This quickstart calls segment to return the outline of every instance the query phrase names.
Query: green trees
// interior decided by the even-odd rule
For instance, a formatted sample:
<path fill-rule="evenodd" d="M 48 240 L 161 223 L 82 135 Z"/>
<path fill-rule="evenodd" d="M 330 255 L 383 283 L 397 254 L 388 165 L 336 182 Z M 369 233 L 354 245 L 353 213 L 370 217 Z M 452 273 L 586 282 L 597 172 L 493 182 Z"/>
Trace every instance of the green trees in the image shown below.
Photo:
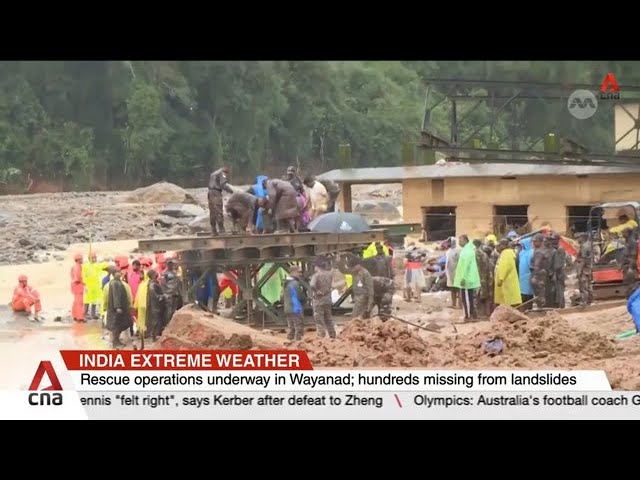
<path fill-rule="evenodd" d="M 618 76 L 621 85 L 640 82 L 640 69 L 635 62 L 538 62 L 516 61 L 459 62 L 331 61 L 43 61 L 39 62 L 1 61 L 0 66 L 0 171 L 7 178 L 26 173 L 68 189 L 133 187 L 163 179 L 186 185 L 203 186 L 210 171 L 225 162 L 233 166 L 234 181 L 252 180 L 257 173 L 280 174 L 288 164 L 298 165 L 306 172 L 316 173 L 339 167 L 339 145 L 350 144 L 353 166 L 400 165 L 404 144 L 418 140 L 425 97 L 425 77 L 600 83 L 609 70 Z M 611 118 L 594 118 L 576 130 L 577 139 L 600 151 L 612 147 Z M 554 120 L 552 113 L 544 108 L 534 107 L 520 113 L 519 126 L 533 139 Z M 481 106 L 471 114 L 462 134 L 471 133 L 486 116 L 487 106 Z M 496 123 L 492 140 L 483 132 L 482 143 L 500 142 L 510 127 L 502 120 Z M 446 108 L 434 110 L 431 124 L 445 131 L 449 117 Z"/>

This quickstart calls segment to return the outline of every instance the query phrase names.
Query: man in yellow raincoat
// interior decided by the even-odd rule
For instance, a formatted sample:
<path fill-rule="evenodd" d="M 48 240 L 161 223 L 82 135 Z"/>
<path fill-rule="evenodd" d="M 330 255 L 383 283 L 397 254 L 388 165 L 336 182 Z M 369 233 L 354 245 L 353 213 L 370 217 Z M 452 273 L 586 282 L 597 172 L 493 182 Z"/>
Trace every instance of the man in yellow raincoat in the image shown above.
<path fill-rule="evenodd" d="M 505 305 L 514 306 L 522 303 L 518 272 L 516 268 L 516 257 L 515 252 L 507 239 L 501 239 L 496 250 L 501 252 L 497 262 L 495 277 L 495 303 L 498 305 Z"/>
<path fill-rule="evenodd" d="M 145 272 L 142 280 L 138 286 L 138 289 L 133 304 L 133 308 L 137 310 L 136 322 L 139 336 L 143 340 L 146 336 L 147 331 L 146 324 L 147 300 L 149 280 L 148 272 Z"/>
<path fill-rule="evenodd" d="M 90 252 L 88 257 L 89 261 L 82 264 L 82 276 L 85 287 L 84 300 L 84 315 L 85 319 L 90 319 L 97 320 L 100 318 L 99 313 L 102 300 L 102 279 L 104 274 L 104 270 L 109 264 L 105 262 L 97 262 L 97 256 L 96 252 Z"/>

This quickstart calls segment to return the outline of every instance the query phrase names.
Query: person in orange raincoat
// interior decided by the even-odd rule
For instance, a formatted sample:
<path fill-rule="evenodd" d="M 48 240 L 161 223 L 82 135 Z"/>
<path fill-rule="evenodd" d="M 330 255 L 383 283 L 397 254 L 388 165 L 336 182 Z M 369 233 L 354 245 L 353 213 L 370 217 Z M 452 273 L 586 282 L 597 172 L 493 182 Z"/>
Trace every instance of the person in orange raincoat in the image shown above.
<path fill-rule="evenodd" d="M 19 275 L 18 280 L 19 284 L 14 289 L 12 301 L 12 308 L 14 312 L 24 312 L 31 316 L 32 308 L 34 309 L 33 319 L 37 321 L 41 308 L 40 295 L 34 288 L 28 285 L 27 279 L 27 275 Z"/>
<path fill-rule="evenodd" d="M 83 283 L 82 268 L 83 258 L 82 254 L 79 253 L 74 255 L 74 264 L 70 271 L 71 281 L 71 293 L 73 294 L 72 315 L 73 320 L 77 322 L 85 322 L 84 309 L 84 291 L 85 287 Z"/>
<path fill-rule="evenodd" d="M 155 269 L 158 274 L 158 275 L 161 279 L 163 273 L 166 269 L 166 261 L 165 254 L 163 253 L 156 253 L 155 255 L 155 259 L 156 265 Z"/>

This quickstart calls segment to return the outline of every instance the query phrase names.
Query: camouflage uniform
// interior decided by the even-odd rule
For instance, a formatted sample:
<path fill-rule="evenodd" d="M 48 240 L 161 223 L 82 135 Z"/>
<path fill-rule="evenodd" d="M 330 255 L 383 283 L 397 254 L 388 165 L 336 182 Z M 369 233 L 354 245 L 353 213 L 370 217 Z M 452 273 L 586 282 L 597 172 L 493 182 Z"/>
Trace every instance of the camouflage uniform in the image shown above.
<path fill-rule="evenodd" d="M 180 292 L 180 279 L 176 270 L 173 271 L 166 269 L 162 276 L 162 288 L 164 292 L 166 300 L 164 326 L 168 325 L 176 310 L 180 309 L 182 306 L 182 298 Z"/>
<path fill-rule="evenodd" d="M 352 283 L 354 303 L 352 314 L 352 318 L 360 317 L 363 318 L 369 318 L 373 306 L 374 296 L 374 290 L 373 279 L 370 273 L 362 267 L 356 274 L 354 271 L 352 278 L 353 283 Z"/>
<path fill-rule="evenodd" d="M 557 247 L 552 254 L 551 267 L 552 280 L 554 283 L 554 295 L 552 299 L 552 306 L 556 308 L 565 308 L 565 283 L 566 277 L 565 268 L 568 261 L 566 251 L 561 247 Z"/>
<path fill-rule="evenodd" d="M 628 285 L 626 294 L 627 298 L 638 288 L 638 276 L 637 257 L 638 253 L 637 238 L 635 231 L 626 238 L 626 242 L 624 250 L 624 257 L 622 265 L 623 273 L 623 282 Z"/>
<path fill-rule="evenodd" d="M 328 332 L 329 338 L 336 338 L 336 333 L 334 323 L 332 317 L 332 302 L 331 298 L 332 284 L 332 272 L 327 270 L 323 270 L 313 274 L 310 280 L 310 285 L 312 292 L 312 303 L 314 320 L 316 325 L 317 332 L 320 337 L 324 337 Z"/>
<path fill-rule="evenodd" d="M 208 201 L 210 220 L 212 235 L 217 235 L 225 232 L 223 212 L 223 201 L 222 192 L 223 190 L 229 193 L 234 193 L 232 188 L 228 185 L 226 175 L 222 168 L 213 172 L 210 176 L 208 187 Z"/>
<path fill-rule="evenodd" d="M 545 306 L 553 308 L 555 307 L 556 286 L 553 268 L 553 257 L 555 252 L 551 243 L 551 237 L 546 237 L 543 244 L 543 249 L 546 260 L 547 269 L 547 275 L 545 283 Z"/>
<path fill-rule="evenodd" d="M 583 241 L 579 246 L 575 263 L 579 290 L 581 299 L 580 303 L 588 305 L 592 303 L 593 299 L 592 284 L 592 267 L 593 263 L 591 243 L 590 241 Z"/>
<path fill-rule="evenodd" d="M 378 314 L 382 320 L 386 320 L 391 315 L 392 311 L 391 306 L 392 306 L 393 296 L 395 289 L 394 281 L 389 278 L 377 276 L 372 277 L 374 289 L 374 303 L 378 309 Z"/>
<path fill-rule="evenodd" d="M 494 285 L 493 277 L 493 273 L 494 268 L 490 258 L 481 248 L 476 248 L 476 262 L 478 269 L 480 280 L 480 288 L 477 294 L 476 298 L 480 312 L 483 314 L 489 315 L 493 301 L 492 297 L 492 293 Z"/>
<path fill-rule="evenodd" d="M 545 247 L 541 247 L 539 248 L 534 248 L 533 254 L 531 258 L 531 285 L 536 299 L 534 302 L 538 308 L 544 308 L 546 304 L 546 285 L 548 282 L 548 256 Z"/>

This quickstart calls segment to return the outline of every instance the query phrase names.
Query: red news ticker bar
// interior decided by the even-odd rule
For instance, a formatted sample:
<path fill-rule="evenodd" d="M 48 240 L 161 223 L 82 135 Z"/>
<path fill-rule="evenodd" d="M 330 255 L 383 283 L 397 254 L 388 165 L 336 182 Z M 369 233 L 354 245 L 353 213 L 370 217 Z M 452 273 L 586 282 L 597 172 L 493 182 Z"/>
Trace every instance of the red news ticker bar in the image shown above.
<path fill-rule="evenodd" d="M 204 350 L 174 351 L 160 350 L 152 351 L 84 350 L 65 350 L 60 352 L 68 370 L 79 370 L 83 371 L 96 370 L 313 370 L 312 365 L 305 351 L 279 350 L 247 351 L 237 351 L 233 350 L 225 351 Z"/>

